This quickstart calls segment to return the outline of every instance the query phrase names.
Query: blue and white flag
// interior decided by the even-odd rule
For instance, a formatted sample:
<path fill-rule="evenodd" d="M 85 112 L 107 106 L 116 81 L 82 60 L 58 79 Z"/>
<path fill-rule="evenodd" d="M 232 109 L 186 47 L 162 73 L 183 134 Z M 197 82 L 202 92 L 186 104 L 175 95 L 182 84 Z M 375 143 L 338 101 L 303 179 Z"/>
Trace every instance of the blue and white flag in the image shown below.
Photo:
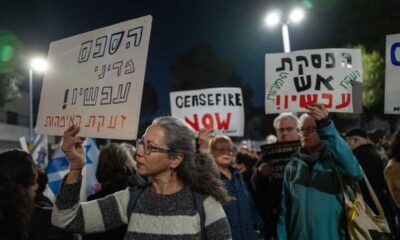
<path fill-rule="evenodd" d="M 82 171 L 82 184 L 80 197 L 81 201 L 86 201 L 87 197 L 95 192 L 94 189 L 98 182 L 96 178 L 96 172 L 98 160 L 99 152 L 95 140 L 91 138 L 87 138 L 84 143 L 86 164 Z M 45 191 L 45 195 L 49 197 L 50 199 L 54 199 L 58 192 L 62 180 L 69 170 L 69 163 L 61 149 L 61 147 L 59 146 L 50 160 L 46 171 L 49 179 L 48 184 L 50 191 Z"/>
<path fill-rule="evenodd" d="M 35 140 L 30 153 L 36 165 L 41 167 L 42 169 L 46 169 L 46 168 L 48 164 L 48 140 L 47 135 L 38 135 Z"/>

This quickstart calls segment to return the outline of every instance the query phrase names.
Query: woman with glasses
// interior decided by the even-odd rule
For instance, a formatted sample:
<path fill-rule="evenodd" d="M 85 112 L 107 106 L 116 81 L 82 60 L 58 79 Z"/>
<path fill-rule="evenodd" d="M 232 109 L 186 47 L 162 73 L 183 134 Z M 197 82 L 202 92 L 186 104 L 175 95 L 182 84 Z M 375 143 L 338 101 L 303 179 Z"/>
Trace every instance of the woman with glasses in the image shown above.
<path fill-rule="evenodd" d="M 256 231 L 257 231 L 258 227 L 262 225 L 262 222 L 255 208 L 255 206 L 247 189 L 238 170 L 232 166 L 234 158 L 235 150 L 232 142 L 230 138 L 219 134 L 209 141 L 209 148 L 220 173 L 220 176 L 233 199 L 229 202 L 223 205 L 223 207 L 227 216 L 232 233 L 232 239 L 245 240 L 258 239 Z"/>
<path fill-rule="evenodd" d="M 79 192 L 81 184 L 81 169 L 85 165 L 83 143 L 84 139 L 76 136 L 79 131 L 78 127 L 72 126 L 64 132 L 62 149 L 70 162 L 70 170 L 63 182 L 56 200 L 53 217 L 53 224 L 72 231 L 83 232 L 99 232 L 126 224 L 128 227 L 124 239 L 231 239 L 229 226 L 221 204 L 228 200 L 227 192 L 223 184 L 218 178 L 217 171 L 211 160 L 205 156 L 196 153 L 195 134 L 183 121 L 172 117 L 162 117 L 154 120 L 148 128 L 142 138 L 137 141 L 137 148 L 136 157 L 138 174 L 151 177 L 151 183 L 135 198 L 135 192 L 128 189 L 120 191 L 101 199 L 84 203 L 79 203 Z M 202 206 L 206 221 L 202 221 L 200 210 L 196 208 L 194 193 L 200 193 L 202 197 Z M 132 201 L 134 206 L 132 212 L 129 211 Z"/>

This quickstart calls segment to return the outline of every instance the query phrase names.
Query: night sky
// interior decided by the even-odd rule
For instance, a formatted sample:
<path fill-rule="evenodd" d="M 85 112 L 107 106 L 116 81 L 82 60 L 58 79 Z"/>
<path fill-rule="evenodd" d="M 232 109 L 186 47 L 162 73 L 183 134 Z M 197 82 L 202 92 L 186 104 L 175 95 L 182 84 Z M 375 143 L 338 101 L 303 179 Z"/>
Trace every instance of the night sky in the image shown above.
<path fill-rule="evenodd" d="M 221 0 L 212 1 L 200 0 L 148 0 L 78 1 L 72 0 L 66 1 L 46 0 L 42 1 L 4 0 L 0 4 L 0 30 L 8 30 L 15 34 L 21 42 L 22 55 L 28 56 L 39 53 L 46 55 L 50 42 L 121 22 L 150 14 L 153 18 L 145 80 L 158 91 L 160 108 L 157 115 L 169 113 L 169 91 L 171 87 L 172 77 L 169 68 L 178 54 L 198 43 L 207 42 L 213 45 L 220 57 L 226 56 L 235 60 L 237 70 L 244 82 L 250 85 L 254 91 L 254 96 L 251 100 L 255 106 L 264 107 L 264 57 L 266 53 L 283 52 L 283 47 L 280 27 L 270 29 L 263 25 L 264 17 L 268 10 L 283 3 L 289 6 L 289 1 L 264 1 L 255 0 L 251 1 Z M 384 50 L 385 34 L 400 32 L 400 25 L 397 16 L 399 5 L 394 1 L 373 1 L 307 0 L 314 6 L 308 10 L 305 21 L 297 25 L 291 25 L 289 28 L 292 51 L 296 50 L 346 47 L 346 44 L 365 43 L 373 46 L 378 45 Z M 392 26 L 385 26 L 390 22 Z M 372 33 L 379 31 L 379 35 Z M 300 3 L 305 1 L 294 1 Z"/>

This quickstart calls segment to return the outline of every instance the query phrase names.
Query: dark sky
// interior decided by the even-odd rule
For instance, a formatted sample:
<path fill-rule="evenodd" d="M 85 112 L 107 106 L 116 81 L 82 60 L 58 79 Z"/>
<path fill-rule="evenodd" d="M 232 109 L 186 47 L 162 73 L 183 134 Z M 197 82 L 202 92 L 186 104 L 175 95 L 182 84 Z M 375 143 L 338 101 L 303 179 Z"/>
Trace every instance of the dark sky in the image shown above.
<path fill-rule="evenodd" d="M 250 84 L 254 91 L 253 103 L 262 108 L 264 96 L 264 54 L 269 53 L 282 52 L 283 48 L 280 28 L 269 29 L 263 25 L 264 14 L 274 5 L 269 1 L 203 0 L 110 0 L 82 1 L 71 0 L 67 1 L 47 0 L 40 1 L 16 0 L 2 0 L 0 4 L 0 29 L 5 29 L 14 33 L 20 39 L 23 49 L 23 54 L 27 56 L 36 53 L 46 54 L 50 42 L 85 32 L 149 14 L 153 16 L 153 21 L 145 79 L 149 83 L 156 88 L 159 94 L 160 113 L 167 113 L 169 109 L 168 93 L 172 80 L 169 67 L 174 61 L 177 55 L 197 43 L 206 42 L 213 44 L 219 56 L 226 56 L 234 59 L 238 71 L 244 82 Z M 356 28 L 340 32 L 340 28 L 354 27 L 357 22 L 351 23 L 352 10 L 350 8 L 343 10 L 343 17 L 340 15 L 342 11 L 338 8 L 339 4 L 345 2 L 338 0 L 314 0 L 314 8 L 310 9 L 304 22 L 297 26 L 290 26 L 291 50 L 333 47 L 344 47 L 345 32 L 356 34 L 363 28 Z M 380 21 L 380 19 L 371 19 L 363 13 L 362 9 L 354 9 L 355 21 L 364 21 L 371 20 Z M 350 42 L 362 39 L 362 35 L 354 37 L 349 36 Z M 365 6 L 366 2 L 356 0 L 355 5 Z M 382 42 L 384 44 L 385 35 L 380 35 Z M 350 20 L 348 25 L 342 24 Z M 367 29 L 375 31 L 372 27 Z M 277 2 L 287 2 L 283 0 Z"/>

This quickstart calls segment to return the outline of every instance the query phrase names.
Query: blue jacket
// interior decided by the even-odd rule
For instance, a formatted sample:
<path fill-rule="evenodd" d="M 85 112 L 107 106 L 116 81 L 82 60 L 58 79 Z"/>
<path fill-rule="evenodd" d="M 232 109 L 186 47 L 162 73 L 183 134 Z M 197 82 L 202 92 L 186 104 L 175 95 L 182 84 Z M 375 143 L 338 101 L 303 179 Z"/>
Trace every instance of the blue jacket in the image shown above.
<path fill-rule="evenodd" d="M 324 145 L 317 158 L 311 165 L 302 159 L 305 156 L 299 152 L 293 155 L 291 161 L 285 168 L 282 199 L 282 206 L 278 226 L 278 239 L 282 240 L 289 239 L 313 240 L 320 239 L 334 240 L 339 239 L 346 239 L 347 223 L 343 206 L 343 196 L 337 180 L 332 166 L 335 165 L 337 174 L 347 181 L 359 180 L 363 177 L 361 169 L 351 150 L 336 130 L 333 123 L 331 122 L 326 126 L 318 129 L 318 133 Z"/>
<path fill-rule="evenodd" d="M 238 170 L 231 166 L 228 166 L 232 174 L 232 179 L 230 180 L 221 174 L 221 178 L 223 181 L 230 195 L 233 199 L 227 203 L 223 205 L 223 207 L 230 225 L 232 238 L 234 240 L 254 240 L 258 239 L 258 238 L 255 232 L 257 226 L 262 226 L 262 221 L 257 212 L 255 206 Z"/>

